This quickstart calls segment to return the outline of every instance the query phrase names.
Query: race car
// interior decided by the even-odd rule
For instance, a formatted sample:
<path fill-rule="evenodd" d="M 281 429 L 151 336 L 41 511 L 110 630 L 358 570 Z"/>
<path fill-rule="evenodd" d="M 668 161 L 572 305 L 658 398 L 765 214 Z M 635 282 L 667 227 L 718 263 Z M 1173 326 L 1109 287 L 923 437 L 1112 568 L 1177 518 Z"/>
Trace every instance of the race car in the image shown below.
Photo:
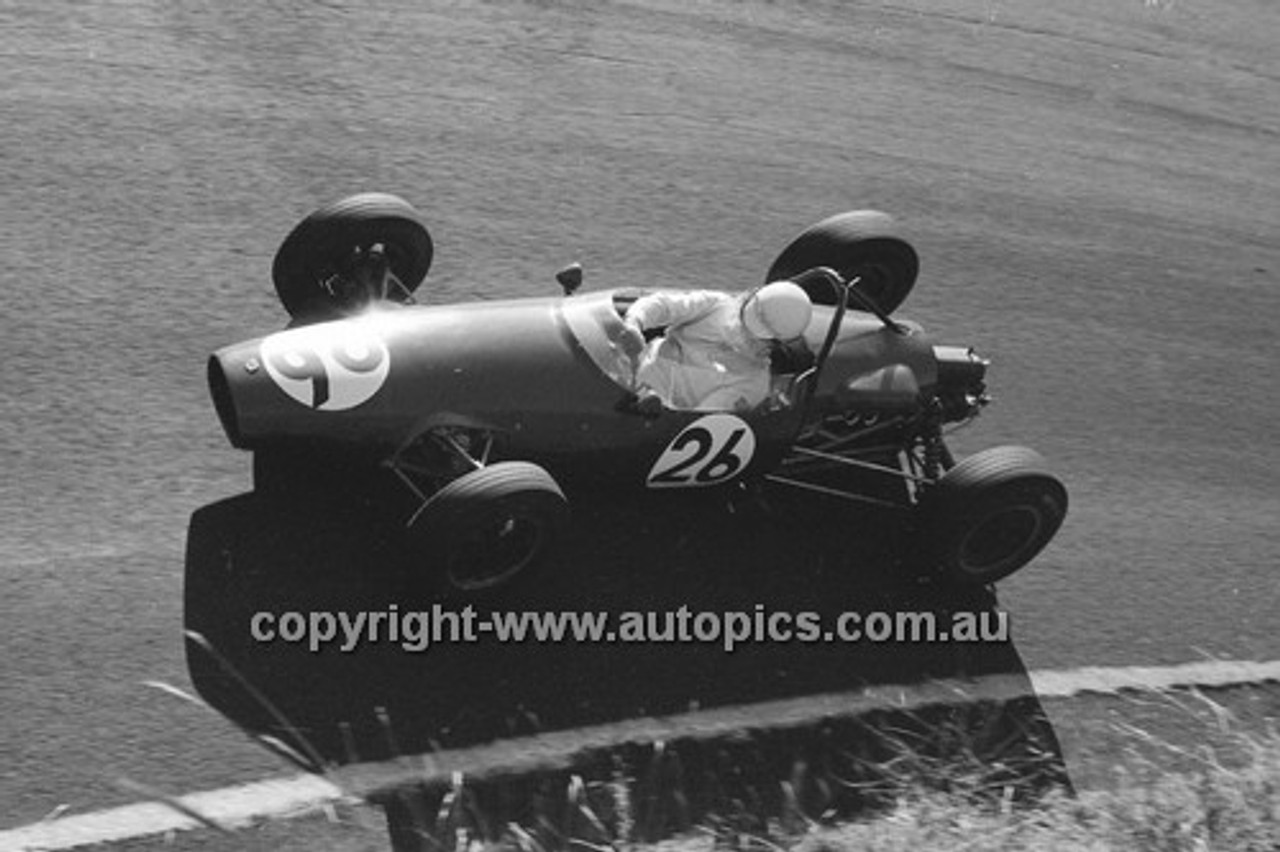
<path fill-rule="evenodd" d="M 988 363 L 967 346 L 939 345 L 919 325 L 892 317 L 917 282 L 919 258 L 890 215 L 869 209 L 840 213 L 803 230 L 778 254 L 763 282 L 790 280 L 804 289 L 815 307 L 801 340 L 775 348 L 769 398 L 747 410 L 680 410 L 637 395 L 635 363 L 620 344 L 627 308 L 650 290 L 625 288 L 582 292 L 583 274 L 577 264 L 560 271 L 554 296 L 435 305 L 413 303 L 432 262 L 434 243 L 418 212 L 402 197 L 366 192 L 325 206 L 303 219 L 282 242 L 273 263 L 272 281 L 293 322 L 280 331 L 218 350 L 208 359 L 208 382 L 216 410 L 232 446 L 254 452 L 255 491 L 290 501 L 315 492 L 373 504 L 404 533 L 404 545 L 421 553 L 421 567 L 460 593 L 479 594 L 508 583 L 551 551 L 570 528 L 572 502 L 625 493 L 796 488 L 841 499 L 886 505 L 909 513 L 914 564 L 928 574 L 962 584 L 991 584 L 1030 562 L 1056 534 L 1067 512 L 1067 490 L 1030 448 L 996 447 L 956 461 L 945 443 L 944 432 L 974 419 L 989 401 L 985 384 Z M 865 487 L 868 474 L 902 481 L 890 499 Z"/>

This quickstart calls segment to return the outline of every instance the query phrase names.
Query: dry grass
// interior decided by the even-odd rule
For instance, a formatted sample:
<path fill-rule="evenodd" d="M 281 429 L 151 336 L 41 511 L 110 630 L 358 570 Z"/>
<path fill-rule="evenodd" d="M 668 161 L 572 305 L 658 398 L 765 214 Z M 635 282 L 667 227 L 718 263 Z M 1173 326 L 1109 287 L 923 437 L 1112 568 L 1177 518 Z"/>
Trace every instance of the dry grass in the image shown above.
<path fill-rule="evenodd" d="M 1169 774 L 1149 765 L 1124 773 L 1114 789 L 1084 791 L 1075 796 L 1051 794 L 1030 808 L 1005 808 L 979 804 L 969 799 L 914 788 L 906 790 L 891 812 L 873 820 L 857 821 L 811 833 L 798 844 L 806 852 L 831 852 L 847 850 L 1044 850 L 1272 850 L 1280 848 L 1280 739 L 1274 731 L 1262 736 L 1239 733 L 1236 744 L 1248 754 L 1242 765 L 1228 767 L 1209 754 L 1200 770 Z"/>
<path fill-rule="evenodd" d="M 855 726 L 814 731 L 750 732 L 729 742 L 634 745 L 591 758 L 576 770 L 476 781 L 457 774 L 445 785 L 425 783 L 379 800 L 398 848 L 451 852 L 594 850 L 641 848 L 692 850 L 700 847 L 811 852 L 870 850 L 1270 850 L 1280 849 L 1280 734 L 1269 721 L 1263 732 L 1246 726 L 1222 704 L 1194 690 L 1177 693 L 1144 693 L 1130 700 L 1132 707 L 1162 705 L 1206 730 L 1192 730 L 1193 747 L 1181 745 L 1127 721 L 1111 722 L 1107 735 L 1119 743 L 1112 783 L 1074 793 L 1055 770 L 1060 756 L 1040 751 L 1026 730 L 975 737 L 979 727 L 990 733 L 1009 706 L 952 709 L 944 715 L 908 713 L 850 722 Z M 382 819 L 360 806 L 330 812 L 334 849 L 378 848 L 386 843 Z"/>
<path fill-rule="evenodd" d="M 874 791 L 882 802 L 859 817 L 813 811 L 803 804 L 805 786 L 825 781 L 799 775 L 775 781 L 783 807 L 772 815 L 728 810 L 683 826 L 687 799 L 679 788 L 662 790 L 661 801 L 637 801 L 637 790 L 649 790 L 640 778 L 591 785 L 574 775 L 562 792 L 547 787 L 531 798 L 529 819 L 501 822 L 488 818 L 479 800 L 459 779 L 433 814 L 407 828 L 422 839 L 421 848 L 457 852 L 498 848 L 540 852 L 563 849 L 615 849 L 646 844 L 661 849 L 731 848 L 742 850 L 800 850 L 804 852 L 894 852 L 910 850 L 1280 850 L 1280 734 L 1271 729 L 1264 734 L 1230 731 L 1225 746 L 1188 753 L 1169 743 L 1156 743 L 1135 731 L 1137 739 L 1193 757 L 1198 768 L 1170 774 L 1157 760 L 1126 765 L 1113 787 L 1072 794 L 1059 789 L 1021 802 L 1013 785 L 991 785 L 992 774 L 961 762 L 946 766 L 934 760 L 904 760 L 886 768 Z M 656 823 L 684 829 L 674 838 L 655 842 L 651 833 Z"/>

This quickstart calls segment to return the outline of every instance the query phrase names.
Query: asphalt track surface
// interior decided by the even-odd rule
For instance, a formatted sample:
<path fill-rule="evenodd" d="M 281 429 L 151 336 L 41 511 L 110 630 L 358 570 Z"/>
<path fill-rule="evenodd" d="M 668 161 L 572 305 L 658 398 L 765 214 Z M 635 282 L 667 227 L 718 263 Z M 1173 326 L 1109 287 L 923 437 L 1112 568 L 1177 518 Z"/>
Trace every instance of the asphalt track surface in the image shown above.
<path fill-rule="evenodd" d="M 187 682 L 180 638 L 184 538 L 192 511 L 248 487 L 248 458 L 227 448 L 206 398 L 202 360 L 213 348 L 281 325 L 268 271 L 278 240 L 310 209 L 347 193 L 375 188 L 404 194 L 426 214 L 438 255 L 426 288 L 438 300 L 546 294 L 559 265 L 583 260 L 590 285 L 754 285 L 787 238 L 821 216 L 860 206 L 892 211 L 911 231 L 925 269 L 902 314 L 992 357 L 995 404 L 957 443 L 962 452 L 1002 443 L 1030 444 L 1048 457 L 1072 489 L 1072 514 L 1058 539 L 1030 568 L 1000 586 L 1019 652 L 1030 668 L 1181 662 L 1206 657 L 1276 659 L 1278 456 L 1273 431 L 1280 260 L 1279 8 L 1269 2 L 907 2 L 495 3 L 302 5 L 245 11 L 127 0 L 90 5 L 59 3 L 0 10 L 0 165 L 8 203 L 0 213 L 6 304 L 0 323 L 4 646 L 0 669 L 0 826 L 31 822 L 64 802 L 83 810 L 133 799 L 111 783 L 122 774 L 170 790 L 217 787 L 279 771 L 280 763 L 208 713 L 141 684 Z"/>

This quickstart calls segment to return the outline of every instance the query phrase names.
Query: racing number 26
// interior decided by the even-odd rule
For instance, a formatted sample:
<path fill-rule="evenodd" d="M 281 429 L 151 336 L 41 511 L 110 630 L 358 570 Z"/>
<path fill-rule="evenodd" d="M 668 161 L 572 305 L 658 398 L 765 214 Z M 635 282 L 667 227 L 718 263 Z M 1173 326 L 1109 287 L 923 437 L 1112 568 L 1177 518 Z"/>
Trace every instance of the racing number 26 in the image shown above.
<path fill-rule="evenodd" d="M 646 484 L 652 488 L 670 488 L 708 486 L 724 482 L 739 473 L 751 460 L 755 447 L 754 435 L 746 423 L 734 415 L 716 414 L 701 418 L 680 432 L 667 447 L 649 474 Z"/>

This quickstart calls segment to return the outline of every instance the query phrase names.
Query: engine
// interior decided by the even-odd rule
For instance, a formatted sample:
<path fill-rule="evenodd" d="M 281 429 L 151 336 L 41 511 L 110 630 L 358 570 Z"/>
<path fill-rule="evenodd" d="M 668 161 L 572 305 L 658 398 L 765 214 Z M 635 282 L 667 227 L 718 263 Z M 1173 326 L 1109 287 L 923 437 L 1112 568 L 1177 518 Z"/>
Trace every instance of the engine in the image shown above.
<path fill-rule="evenodd" d="M 971 347 L 937 345 L 933 347 L 937 368 L 937 398 L 941 402 L 944 423 L 968 419 L 990 401 L 986 393 L 985 376 L 989 361 L 980 357 Z"/>

